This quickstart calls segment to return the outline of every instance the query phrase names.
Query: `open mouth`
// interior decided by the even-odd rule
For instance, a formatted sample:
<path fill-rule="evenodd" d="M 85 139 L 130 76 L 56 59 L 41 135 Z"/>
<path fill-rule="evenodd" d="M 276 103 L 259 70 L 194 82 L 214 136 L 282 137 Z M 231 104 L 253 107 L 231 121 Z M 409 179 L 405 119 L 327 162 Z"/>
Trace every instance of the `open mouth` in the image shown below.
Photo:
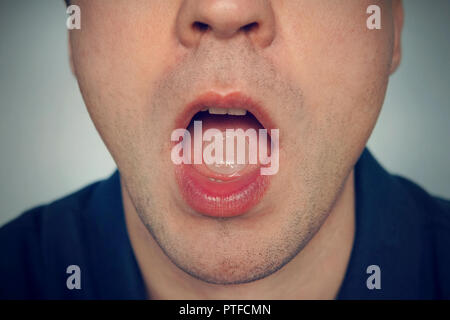
<path fill-rule="evenodd" d="M 273 128 L 261 107 L 248 98 L 239 93 L 235 93 L 224 96 L 213 93 L 208 93 L 188 105 L 179 119 L 177 128 L 186 128 L 183 138 L 174 140 L 182 150 L 183 162 L 175 165 L 175 175 L 182 195 L 187 204 L 195 211 L 203 215 L 214 217 L 232 217 L 242 215 L 249 211 L 260 202 L 269 185 L 270 176 L 264 173 L 273 160 L 273 147 L 269 129 Z"/>

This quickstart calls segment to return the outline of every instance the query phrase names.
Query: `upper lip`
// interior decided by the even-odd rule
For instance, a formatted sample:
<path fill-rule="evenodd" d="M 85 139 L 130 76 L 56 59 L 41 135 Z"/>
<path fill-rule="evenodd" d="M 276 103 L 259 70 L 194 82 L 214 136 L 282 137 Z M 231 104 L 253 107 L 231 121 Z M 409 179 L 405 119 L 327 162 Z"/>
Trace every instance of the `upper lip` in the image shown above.
<path fill-rule="evenodd" d="M 265 129 L 267 129 L 270 135 L 270 130 L 275 128 L 273 121 L 270 117 L 266 108 L 261 103 L 257 102 L 249 96 L 239 91 L 232 92 L 225 95 L 223 95 L 213 91 L 209 91 L 200 95 L 192 101 L 187 104 L 179 115 L 176 121 L 176 129 L 181 128 L 185 129 L 189 124 L 191 120 L 197 112 L 199 112 L 206 107 L 213 108 L 234 108 L 245 109 L 253 114 Z"/>

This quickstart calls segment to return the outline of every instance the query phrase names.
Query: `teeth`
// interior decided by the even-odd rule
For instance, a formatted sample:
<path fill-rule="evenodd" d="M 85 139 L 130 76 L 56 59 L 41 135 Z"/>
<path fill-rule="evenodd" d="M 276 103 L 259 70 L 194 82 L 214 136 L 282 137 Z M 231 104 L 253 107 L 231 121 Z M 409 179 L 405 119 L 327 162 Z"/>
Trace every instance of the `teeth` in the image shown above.
<path fill-rule="evenodd" d="M 221 115 L 227 114 L 227 109 L 223 108 L 209 108 L 208 110 L 210 114 L 214 114 Z"/>
<path fill-rule="evenodd" d="M 244 109 L 228 109 L 228 112 L 227 112 L 229 115 L 242 116 L 246 115 L 247 111 Z"/>
<path fill-rule="evenodd" d="M 209 114 L 224 115 L 226 114 L 231 115 L 238 116 L 242 116 L 246 115 L 247 111 L 248 110 L 242 109 L 236 109 L 218 108 L 206 108 L 201 110 L 204 111 L 208 110 Z"/>

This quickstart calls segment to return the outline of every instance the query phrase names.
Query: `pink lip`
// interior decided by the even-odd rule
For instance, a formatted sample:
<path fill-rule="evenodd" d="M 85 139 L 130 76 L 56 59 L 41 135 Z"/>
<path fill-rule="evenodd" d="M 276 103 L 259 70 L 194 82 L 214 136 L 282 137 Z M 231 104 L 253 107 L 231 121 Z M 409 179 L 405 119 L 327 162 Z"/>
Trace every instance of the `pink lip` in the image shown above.
<path fill-rule="evenodd" d="M 230 181 L 222 182 L 215 182 L 197 172 L 191 165 L 181 165 L 176 167 L 176 173 L 177 181 L 184 199 L 192 209 L 201 214 L 212 217 L 232 217 L 242 215 L 247 212 L 261 200 L 269 184 L 269 177 L 260 175 L 258 170 Z"/>
<path fill-rule="evenodd" d="M 206 176 L 197 170 L 194 165 L 185 164 L 175 165 L 175 172 L 176 180 L 182 195 L 187 204 L 193 209 L 200 214 L 212 217 L 232 217 L 243 215 L 259 203 L 262 199 L 269 185 L 270 180 L 270 176 L 264 176 L 260 174 L 259 167 L 233 179 L 226 179 L 222 182 L 212 181 L 210 176 Z M 197 112 L 206 107 L 221 108 L 244 108 L 251 112 L 268 131 L 274 127 L 270 119 L 260 105 L 255 102 L 250 98 L 239 92 L 235 92 L 225 96 L 212 92 L 208 92 L 187 105 L 176 122 L 176 128 L 186 128 L 192 118 Z"/>

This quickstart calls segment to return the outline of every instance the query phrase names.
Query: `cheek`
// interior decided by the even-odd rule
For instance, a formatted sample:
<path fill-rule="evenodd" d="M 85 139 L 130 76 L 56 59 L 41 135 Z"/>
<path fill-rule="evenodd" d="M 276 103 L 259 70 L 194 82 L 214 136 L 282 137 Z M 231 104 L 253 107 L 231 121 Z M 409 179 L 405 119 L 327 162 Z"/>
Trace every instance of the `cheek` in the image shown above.
<path fill-rule="evenodd" d="M 341 7 L 338 3 L 328 5 L 326 10 L 320 10 L 312 6 L 298 17 L 289 19 L 282 31 L 283 36 L 277 45 L 279 54 L 278 63 L 288 76 L 303 92 L 305 117 L 301 121 L 309 122 L 309 126 L 298 126 L 300 131 L 302 127 L 314 131 L 299 133 L 317 139 L 324 140 L 350 148 L 363 148 L 377 118 L 384 99 L 388 79 L 392 53 L 392 28 L 389 10 L 383 10 L 381 30 L 370 30 L 366 27 L 367 13 L 365 0 Z"/>
<path fill-rule="evenodd" d="M 144 98 L 148 96 L 153 84 L 176 59 L 173 54 L 176 44 L 172 36 L 170 21 L 176 19 L 170 16 L 177 12 L 168 6 L 152 2 L 138 0 L 130 6 L 128 1 L 119 0 L 111 2 L 94 1 L 90 2 L 82 1 L 83 22 L 81 30 L 70 32 L 75 71 L 79 82 L 86 83 L 85 87 L 101 96 L 102 99 L 120 99 L 124 100 L 137 95 Z"/>
<path fill-rule="evenodd" d="M 142 2 L 140 10 L 131 10 L 125 1 L 117 1 L 112 4 L 94 1 L 87 3 L 82 2 L 83 22 L 82 29 L 70 33 L 75 73 L 88 110 L 95 125 L 112 154 L 122 155 L 131 154 L 121 149 L 130 150 L 135 145 L 148 145 L 148 136 L 153 131 L 158 133 L 159 122 L 152 120 L 154 111 L 150 102 L 155 81 L 165 73 L 166 66 L 172 65 L 175 57 L 168 53 L 174 51 L 170 36 L 169 25 L 157 19 L 168 16 L 167 9 L 161 5 L 154 9 L 149 1 Z"/>

